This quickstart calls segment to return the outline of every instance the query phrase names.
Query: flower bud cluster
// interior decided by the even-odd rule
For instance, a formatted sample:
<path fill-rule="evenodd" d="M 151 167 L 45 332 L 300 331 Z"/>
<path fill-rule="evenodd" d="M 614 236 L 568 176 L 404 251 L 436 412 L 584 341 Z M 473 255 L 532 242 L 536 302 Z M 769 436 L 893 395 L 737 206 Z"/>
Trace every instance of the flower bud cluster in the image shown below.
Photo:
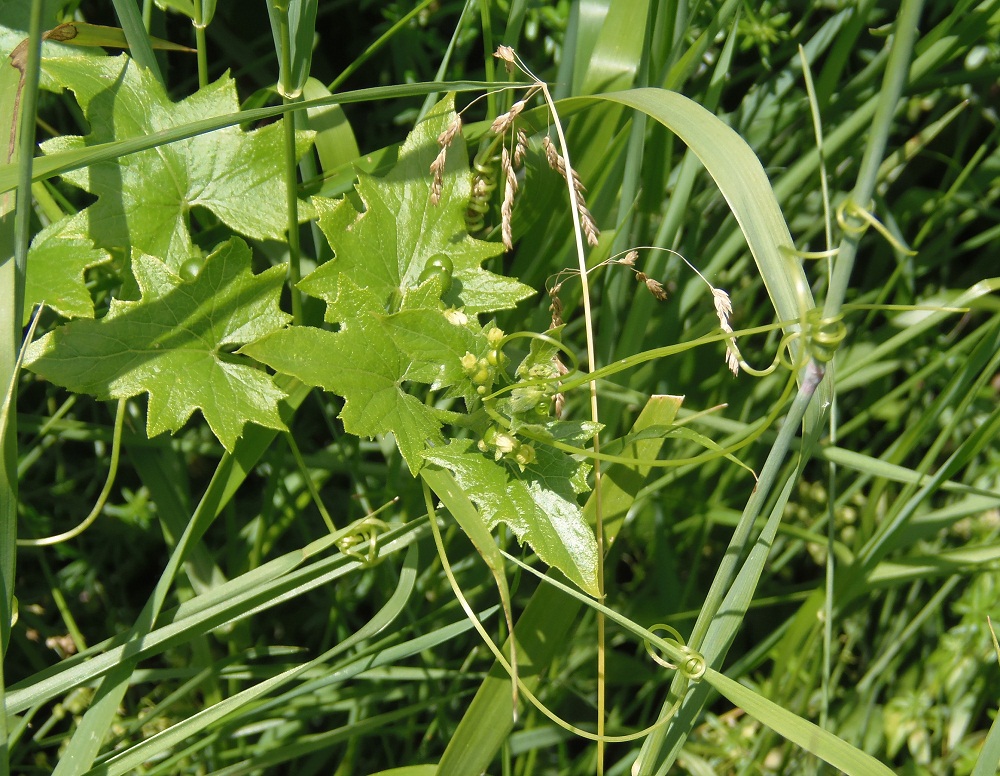
<path fill-rule="evenodd" d="M 498 347 L 504 336 L 504 332 L 498 328 L 492 327 L 486 333 L 489 349 L 484 357 L 479 357 L 468 351 L 460 360 L 463 369 L 476 387 L 476 392 L 481 396 L 488 393 L 505 358 Z"/>
<path fill-rule="evenodd" d="M 498 461 L 502 458 L 516 464 L 523 471 L 526 466 L 534 462 L 536 458 L 534 447 L 530 444 L 520 441 L 512 434 L 495 426 L 489 426 L 478 444 L 478 448 L 485 453 L 493 452 L 494 460 Z"/>

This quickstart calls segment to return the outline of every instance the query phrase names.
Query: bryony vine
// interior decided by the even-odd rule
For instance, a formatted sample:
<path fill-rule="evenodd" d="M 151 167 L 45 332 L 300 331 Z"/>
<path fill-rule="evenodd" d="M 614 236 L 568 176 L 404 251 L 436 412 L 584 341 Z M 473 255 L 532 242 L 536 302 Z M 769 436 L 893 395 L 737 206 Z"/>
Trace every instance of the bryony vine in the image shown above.
<path fill-rule="evenodd" d="M 102 319 L 70 321 L 47 334 L 28 350 L 26 366 L 61 386 L 102 398 L 127 399 L 148 393 L 147 432 L 176 431 L 199 409 L 227 450 L 232 450 L 248 421 L 287 431 L 277 408 L 285 393 L 264 367 L 343 397 L 341 420 L 347 432 L 364 438 L 390 434 L 412 474 L 429 465 L 449 470 L 492 528 L 504 522 L 548 564 L 593 596 L 601 597 L 602 529 L 589 526 L 577 501 L 580 494 L 599 484 L 599 448 L 593 344 L 583 244 L 597 245 L 601 234 L 584 200 L 584 185 L 572 167 L 552 97 L 510 49 L 500 48 L 497 56 L 531 78 L 522 98 L 492 122 L 487 157 L 499 153 L 500 175 L 490 182 L 479 168 L 471 174 L 460 118 L 449 94 L 408 135 L 391 170 L 381 178 L 359 173 L 354 197 L 303 200 L 301 212 L 314 216 L 335 255 L 297 283 L 297 290 L 326 303 L 323 326 L 295 323 L 277 306 L 284 268 L 276 267 L 254 274 L 250 246 L 235 237 L 204 252 L 191 234 L 187 208 L 201 202 L 224 222 L 242 226 L 250 237 L 274 237 L 280 226 L 234 210 L 250 186 L 267 187 L 270 180 L 240 177 L 248 160 L 205 150 L 220 140 L 212 134 L 168 147 L 174 168 L 184 171 L 187 192 L 212 192 L 198 201 L 193 194 L 142 212 L 169 224 L 167 240 L 147 238 L 165 230 L 151 228 L 127 207 L 137 193 L 155 190 L 163 175 L 162 154 L 149 150 L 122 163 L 68 176 L 67 180 L 99 195 L 87 215 L 116 225 L 101 235 L 100 247 L 112 256 L 127 256 L 125 290 Z M 553 323 L 548 333 L 506 332 L 478 317 L 514 307 L 534 291 L 516 280 L 485 270 L 482 263 L 513 248 L 512 222 L 520 170 L 528 163 L 534 141 L 519 119 L 530 100 L 540 96 L 551 113 L 558 145 L 545 133 L 538 143 L 548 166 L 566 179 L 577 242 L 585 314 L 592 418 L 585 421 L 563 419 L 563 391 L 577 369 L 572 350 L 561 343 L 562 310 L 557 287 L 551 288 Z M 170 103 L 126 57 L 46 65 L 80 100 L 101 141 L 116 141 L 185 119 L 190 111 L 232 111 L 233 83 L 226 77 L 180 103 Z M 500 243 L 469 235 L 469 213 L 482 215 L 487 196 L 499 180 Z M 249 133 L 229 132 L 269 170 L 280 160 L 277 129 Z M 110 107 L 98 100 L 92 86 L 113 71 L 122 77 L 122 98 Z M 636 251 L 600 264 L 628 266 L 654 297 L 665 299 L 663 285 L 636 268 Z M 723 331 L 730 335 L 728 296 L 712 288 Z M 514 339 L 531 338 L 527 353 L 514 368 L 507 353 Z M 157 94 L 157 109 L 151 118 L 136 108 L 147 91 Z M 296 150 L 304 152 L 312 136 L 301 132 Z M 187 376 L 182 386 L 173 379 L 178 370 Z M 83 139 L 62 141 L 76 148 Z"/>

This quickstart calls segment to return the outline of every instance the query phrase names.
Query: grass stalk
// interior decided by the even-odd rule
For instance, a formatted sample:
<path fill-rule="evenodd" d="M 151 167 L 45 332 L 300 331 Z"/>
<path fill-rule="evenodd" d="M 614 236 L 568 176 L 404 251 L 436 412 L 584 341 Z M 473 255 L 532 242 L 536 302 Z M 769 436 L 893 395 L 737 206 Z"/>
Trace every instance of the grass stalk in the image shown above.
<path fill-rule="evenodd" d="M 301 278 L 301 254 L 298 207 L 298 189 L 295 130 L 297 117 L 301 112 L 293 110 L 285 114 L 283 121 L 284 133 L 284 166 L 286 193 L 286 209 L 288 225 L 288 273 L 293 322 L 297 324 L 303 324 L 302 294 L 297 286 Z M 301 102 L 301 98 L 292 99 L 284 98 L 286 104 Z"/>
<path fill-rule="evenodd" d="M 208 57 L 206 31 L 207 23 L 204 18 L 204 7 L 203 0 L 195 0 L 192 7 L 194 16 L 192 21 L 195 32 L 197 59 L 198 78 L 199 88 L 205 88 L 208 84 Z"/>
<path fill-rule="evenodd" d="M 5 163 L 17 166 L 18 184 L 16 193 L 0 195 L 0 386 L 2 401 L 0 408 L 0 706 L 6 707 L 5 694 L 7 679 L 4 669 L 16 610 L 15 589 L 17 553 L 18 477 L 17 410 L 19 356 L 31 208 L 31 183 L 36 103 L 39 78 L 43 4 L 37 0 L 32 5 L 27 49 L 18 67 L 8 58 L 1 62 L 4 72 L 0 79 L 0 100 L 8 109 L 3 111 L 5 124 L 0 136 L 6 142 Z M 5 713 L 0 723 L 0 776 L 9 774 L 10 727 Z"/>
<path fill-rule="evenodd" d="M 140 66 L 148 70 L 161 84 L 165 83 L 138 6 L 134 0 L 112 0 L 119 22 L 128 42 L 130 55 Z"/>
<path fill-rule="evenodd" d="M 591 302 L 584 240 L 579 213 L 579 200 L 572 174 L 573 169 L 566 140 L 556 106 L 546 84 L 536 78 L 551 113 L 566 171 L 565 179 L 567 184 L 580 277 L 586 340 L 588 371 L 592 373 L 597 370 L 595 338 L 595 326 Z M 599 610 L 596 615 L 597 635 L 597 774 L 603 774 L 606 689 L 605 615 Z M 595 531 L 597 543 L 597 575 L 599 595 L 598 600 L 603 604 L 605 597 L 605 540 L 603 511 L 601 507 L 601 464 L 599 458 L 593 458 L 593 492 L 595 500 Z M 592 379 L 589 383 L 590 403 L 590 415 L 593 423 L 599 424 L 598 390 L 597 381 Z M 593 451 L 596 456 L 600 454 L 600 435 L 596 434 L 593 439 Z"/>
<path fill-rule="evenodd" d="M 909 77 L 912 56 L 917 35 L 923 0 L 904 0 L 894 26 L 893 37 L 886 70 L 857 179 L 849 199 L 858 207 L 867 209 L 875 189 L 878 171 L 883 160 L 893 119 Z M 839 313 L 849 284 L 862 231 L 846 231 L 840 243 L 824 305 L 824 317 L 831 318 Z"/>

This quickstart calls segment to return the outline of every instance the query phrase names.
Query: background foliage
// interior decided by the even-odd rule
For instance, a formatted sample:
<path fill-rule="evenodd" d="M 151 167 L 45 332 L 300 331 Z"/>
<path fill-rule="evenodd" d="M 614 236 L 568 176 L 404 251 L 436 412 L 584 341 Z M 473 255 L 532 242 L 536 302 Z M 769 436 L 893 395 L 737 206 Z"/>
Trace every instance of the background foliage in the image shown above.
<path fill-rule="evenodd" d="M 66 531 L 97 502 L 110 467 L 118 471 L 99 517 L 76 538 L 46 547 L 8 548 L 2 560 L 19 608 L 3 660 L 9 773 L 435 773 L 540 773 L 641 772 L 808 773 L 830 768 L 776 728 L 782 710 L 807 718 L 900 773 L 995 773 L 999 676 L 987 616 L 1000 612 L 997 431 L 1000 318 L 992 246 L 998 238 L 1000 3 L 796 3 L 516 2 L 317 3 L 309 83 L 287 62 L 284 100 L 371 88 L 290 131 L 273 116 L 112 157 L 33 183 L 26 299 L 46 298 L 33 349 L 102 324 L 148 349 L 189 309 L 214 301 L 220 313 L 182 341 L 183 362 L 147 360 L 170 412 L 138 380 L 101 392 L 88 359 L 19 373 L 15 439 L 18 539 L 36 539 Z M 668 290 L 662 303 L 626 267 L 608 266 L 590 275 L 598 366 L 649 353 L 598 381 L 604 450 L 641 460 L 606 474 L 624 504 L 605 566 L 608 608 L 634 624 L 700 632 L 713 667 L 779 707 L 735 706 L 707 682 L 672 689 L 689 700 L 675 722 L 648 739 L 597 747 L 524 705 L 510 734 L 510 686 L 464 615 L 435 554 L 415 451 L 402 457 L 391 437 L 355 435 L 335 358 L 322 391 L 245 366 L 237 350 L 295 319 L 332 339 L 352 326 L 324 312 L 337 287 L 303 298 L 284 280 L 325 266 L 353 217 L 392 176 L 429 187 L 416 170 L 390 172 L 405 138 L 451 85 L 462 108 L 475 96 L 460 81 L 508 79 L 489 53 L 509 43 L 560 99 L 657 86 L 684 94 L 730 125 L 759 156 L 798 251 L 842 250 L 839 257 L 802 260 L 813 297 L 847 327 L 818 398 L 806 419 L 808 456 L 798 459 L 800 424 L 775 421 L 788 411 L 789 370 L 732 378 L 724 364 L 724 342 L 690 345 L 719 328 L 708 287 L 675 256 L 644 250 L 636 267 Z M 124 28 L 134 58 L 157 69 L 123 69 L 118 53 L 45 44 L 36 136 L 46 154 L 84 149 L 248 109 L 276 106 L 282 31 L 260 7 L 175 0 L 136 8 L 126 2 L 45 2 L 42 29 L 71 18 Z M 675 249 L 734 300 L 734 328 L 767 327 L 779 320 L 727 194 L 634 92 L 617 102 L 563 101 L 571 158 L 602 236 L 589 265 L 635 245 Z M 565 187 L 533 142 L 513 218 L 515 251 L 500 254 L 498 191 L 475 238 L 496 243 L 476 259 L 503 284 L 504 304 L 481 304 L 468 341 L 481 343 L 491 320 L 505 332 L 548 330 L 555 274 L 576 265 Z M 504 569 L 524 642 L 524 681 L 558 715 L 593 731 L 598 704 L 596 615 L 507 560 Z M 608 626 L 606 709 L 609 735 L 643 728 L 659 719 L 672 679 L 625 626 Z M 466 493 L 433 479 L 448 558 L 462 591 L 497 642 L 507 635 L 492 570 L 457 523 L 471 506 Z M 500 92 L 465 113 L 467 156 L 494 175 L 485 127 L 512 102 Z M 586 364 L 579 281 L 562 277 L 563 341 Z M 826 209 L 849 201 L 869 176 L 871 202 L 858 202 L 886 226 L 857 237 Z M 684 395 L 678 411 L 625 451 L 613 443 L 642 421 L 649 396 Z M 27 36 L 31 3 L 2 2 L 3 53 Z M 770 363 L 781 336 L 773 330 L 739 337 L 742 354 L 755 367 Z M 907 14 L 920 14 L 898 102 L 890 78 Z M 747 575 L 728 582 L 730 619 L 718 614 L 712 591 L 738 556 Z M 645 460 L 685 461 L 704 454 L 706 437 L 727 450 L 749 436 L 735 455 L 652 469 Z M 153 36 L 195 47 L 199 54 L 141 50 L 142 19 Z M 584 387 L 566 393 L 566 419 L 589 420 L 590 402 Z M 424 363 L 404 384 L 422 403 L 432 379 Z M 820 155 L 799 45 L 809 66 L 823 139 Z M 297 212 L 287 211 L 284 175 L 298 168 Z M 378 544 L 355 523 L 381 508 Z M 368 331 L 344 359 L 380 353 Z M 511 370 L 530 352 L 527 339 L 506 346 Z M 500 546 L 534 562 L 501 525 Z M 857 258 L 847 279 L 833 265 L 852 250 Z M 121 399 L 121 458 L 115 462 L 116 404 Z M 208 398 L 198 395 L 200 364 L 212 376 Z M 109 82 L 118 88 L 116 108 L 99 104 Z M 754 487 L 771 456 L 775 484 Z M 272 351 L 313 354 L 319 340 Z M 448 430 L 469 446 L 481 429 Z M 25 318 L 6 317 L 19 344 Z M 465 162 L 458 147 L 451 172 L 461 180 Z M 540 109 L 525 117 L 539 131 L 547 120 Z M 866 151 L 884 130 L 885 153 Z M 13 188 L 19 163 L 1 169 Z M 204 354 L 226 353 L 219 370 Z M 544 653 L 530 634 L 549 634 Z M 140 220 L 115 220 L 118 206 Z"/>

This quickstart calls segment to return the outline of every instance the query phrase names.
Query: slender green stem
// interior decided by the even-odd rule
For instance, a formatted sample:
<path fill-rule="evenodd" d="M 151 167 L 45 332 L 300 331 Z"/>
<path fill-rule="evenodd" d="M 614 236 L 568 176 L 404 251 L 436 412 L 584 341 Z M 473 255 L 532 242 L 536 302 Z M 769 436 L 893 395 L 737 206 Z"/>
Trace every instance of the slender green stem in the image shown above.
<path fill-rule="evenodd" d="M 288 111 L 284 117 L 284 166 L 286 189 L 286 203 L 288 246 L 288 277 L 290 289 L 293 321 L 297 326 L 303 324 L 302 297 L 297 285 L 301 278 L 301 252 L 298 225 L 297 163 L 295 141 L 296 111 Z M 281 72 L 287 76 L 291 75 L 291 34 L 287 6 L 283 4 L 276 7 L 279 15 L 279 54 L 281 58 Z M 291 85 L 279 81 L 278 90 L 282 95 L 284 104 L 288 105 L 301 102 L 301 93 L 298 89 L 293 96 Z"/>
<path fill-rule="evenodd" d="M 285 175 L 288 234 L 288 275 L 290 288 L 293 322 L 298 325 L 303 324 L 302 295 L 296 286 L 301 278 L 301 251 L 299 234 L 297 165 L 296 158 L 295 127 L 297 112 L 288 112 L 283 120 L 285 157 L 284 164 Z M 295 102 L 301 100 L 290 100 L 285 97 L 285 102 Z"/>
<path fill-rule="evenodd" d="M 205 29 L 206 25 L 204 18 L 204 10 L 202 0 L 197 0 L 193 5 L 193 14 L 194 12 L 193 24 L 195 31 L 199 87 L 204 89 L 208 84 L 207 42 Z"/>
<path fill-rule="evenodd" d="M 15 110 L 4 119 L 10 123 L 12 157 L 9 150 L 4 156 L 4 161 L 17 164 L 18 182 L 16 194 L 0 202 L 0 211 L 3 255 L 0 267 L 0 292 L 5 298 L 0 305 L 0 328 L 3 338 L 0 347 L 0 389 L 3 402 L 0 418 L 0 579 L 2 586 L 0 605 L 0 658 L 7 652 L 13 615 L 16 555 L 17 481 L 17 431 L 16 422 L 18 351 L 22 327 L 24 290 L 30 226 L 32 161 L 34 156 L 36 98 L 38 90 L 43 10 L 42 3 L 37 0 L 32 5 L 28 46 L 14 103 L 20 105 L 20 114 Z M 0 740 L 7 742 L 6 719 L 0 722 Z M 8 242 L 10 236 L 10 202 L 13 201 L 13 243 Z M 3 752 L 0 774 L 7 773 L 7 756 Z M 12 63 L 6 59 L 2 65 L 9 68 Z"/>
<path fill-rule="evenodd" d="M 814 361 L 807 366 L 804 379 L 763 466 L 754 491 L 749 499 L 705 600 L 691 634 L 689 644 L 692 649 L 699 650 L 710 625 L 716 617 L 720 606 L 736 575 L 743 550 L 748 544 L 755 522 L 774 490 L 777 480 L 812 398 L 824 375 L 824 368 Z"/>
<path fill-rule="evenodd" d="M 374 42 L 359 56 L 350 63 L 328 86 L 329 91 L 333 92 L 365 62 L 382 48 L 397 32 L 405 27 L 424 10 L 438 0 L 423 0 Z"/>
<path fill-rule="evenodd" d="M 31 206 L 31 184 L 36 98 L 38 89 L 43 3 L 37 0 L 32 5 L 28 46 L 22 70 L 15 76 L 10 58 L 3 60 L 6 87 L 15 87 L 14 105 L 20 104 L 20 116 L 15 109 L 2 119 L 9 123 L 4 137 L 10 141 L 2 161 L 18 165 L 18 186 L 14 196 L 0 196 L 0 296 L 4 297 L 0 305 L 0 435 L 0 703 L 5 706 L 4 693 L 6 682 L 2 668 L 9 644 L 15 612 L 16 527 L 18 494 L 17 462 L 18 458 L 16 417 L 17 395 L 18 347 L 22 327 L 24 288 Z M 0 776 L 7 776 L 9 769 L 8 742 L 10 738 L 7 714 L 0 716 Z M 10 230 L 13 206 L 13 235 Z"/>
<path fill-rule="evenodd" d="M 819 727 L 827 729 L 831 695 L 833 640 L 833 618 L 835 571 L 835 506 L 838 480 L 836 463 L 827 462 L 828 503 L 827 520 L 827 554 L 825 568 L 825 586 L 821 699 L 819 718 Z M 819 155 L 819 170 L 824 216 L 825 249 L 833 253 L 832 222 L 828 181 L 823 150 L 823 131 L 818 102 L 805 50 L 799 45 L 799 55 L 813 123 L 816 148 Z M 836 396 L 834 396 L 829 416 L 830 442 L 835 445 L 837 440 L 837 425 Z M 828 261 L 828 276 L 832 271 L 832 256 Z M 832 360 L 827 369 L 832 372 L 834 365 Z"/>
<path fill-rule="evenodd" d="M 95 504 L 86 518 L 73 528 L 57 535 L 47 537 L 40 539 L 28 539 L 18 540 L 18 546 L 42 547 L 53 545 L 68 541 L 82 534 L 99 516 L 103 510 L 111 491 L 116 477 L 120 455 L 121 443 L 126 400 L 121 398 L 118 403 L 113 434 L 111 458 L 108 474 L 104 485 Z"/>
<path fill-rule="evenodd" d="M 495 49 L 491 21 L 491 3 L 486 0 L 480 0 L 479 4 L 481 13 L 484 53 L 485 57 L 484 64 L 486 81 L 495 81 L 495 63 L 493 53 Z M 496 101 L 496 93 L 491 91 L 487 93 L 488 116 L 492 117 L 498 115 L 498 109 Z"/>
<path fill-rule="evenodd" d="M 337 529 L 329 513 L 313 480 L 293 435 L 286 431 L 282 435 L 290 449 L 308 490 L 330 533 L 334 533 Z"/>
<path fill-rule="evenodd" d="M 704 649 L 706 638 L 713 626 L 718 627 L 720 610 L 737 576 L 756 521 L 774 492 L 785 461 L 816 391 L 824 375 L 823 366 L 811 360 L 805 368 L 802 383 L 764 463 L 754 490 L 746 505 L 700 610 L 688 642 L 691 649 L 703 653 L 710 668 L 717 665 L 724 656 L 725 650 L 716 643 L 711 651 Z M 640 756 L 640 767 L 634 772 L 641 776 L 665 772 L 672 766 L 679 744 L 677 740 L 687 735 L 686 729 L 679 729 L 673 735 L 673 739 L 668 746 L 669 756 L 660 769 L 654 771 L 668 731 L 657 730 L 644 744 Z M 682 699 L 683 689 L 676 676 L 661 710 L 661 716 L 671 711 L 674 703 Z"/>
<path fill-rule="evenodd" d="M 922 8 L 923 0 L 904 0 L 894 28 L 892 45 L 883 82 L 856 183 L 850 198 L 858 207 L 867 208 L 874 192 L 879 167 L 883 160 L 896 109 L 907 81 Z M 840 245 L 824 307 L 824 317 L 830 318 L 838 314 L 843 303 L 851 276 L 862 232 L 846 232 Z"/>
<path fill-rule="evenodd" d="M 476 0 L 467 0 L 459 17 L 454 31 L 442 57 L 435 75 L 435 80 L 442 80 L 451 66 L 452 57 L 467 19 L 476 3 Z M 440 96 L 437 91 L 426 96 L 418 115 L 418 121 L 424 117 L 438 101 Z M 486 72 L 488 81 L 493 81 L 491 48 L 486 47 Z M 496 115 L 492 92 L 488 93 L 490 115 Z"/>
<path fill-rule="evenodd" d="M 157 61 L 141 15 L 135 0 L 112 0 L 118 19 L 129 45 L 130 54 L 137 64 L 151 72 L 158 82 L 165 83 Z"/>

